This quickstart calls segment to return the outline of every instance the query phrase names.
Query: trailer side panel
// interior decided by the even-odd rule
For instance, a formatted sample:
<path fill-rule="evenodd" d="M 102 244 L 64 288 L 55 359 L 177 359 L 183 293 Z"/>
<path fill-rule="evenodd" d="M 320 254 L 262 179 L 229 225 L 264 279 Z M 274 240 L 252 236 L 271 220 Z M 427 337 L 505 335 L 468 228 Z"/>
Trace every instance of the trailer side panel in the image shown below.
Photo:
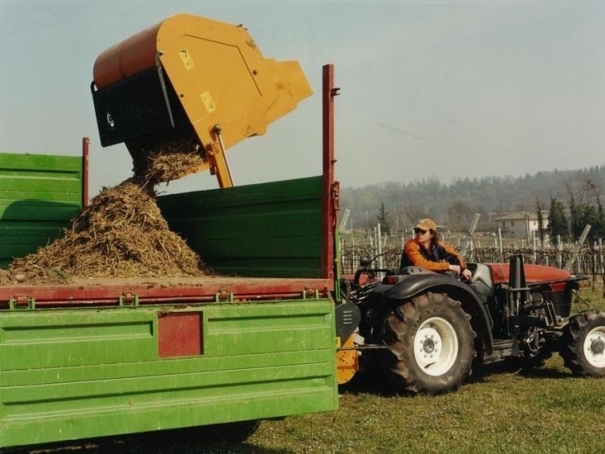
<path fill-rule="evenodd" d="M 228 188 L 164 196 L 158 199 L 159 205 L 172 230 L 180 234 L 195 251 L 199 253 L 204 261 L 220 274 L 257 277 L 321 278 L 321 272 L 322 244 L 322 176 Z"/>
<path fill-rule="evenodd" d="M 184 307 L 153 307 L 43 311 L 16 310 L 0 313 L 0 446 L 14 446 L 255 419 L 260 419 L 336 409 L 338 396 L 335 382 L 334 323 L 333 303 L 326 298 L 272 303 L 209 304 Z"/>

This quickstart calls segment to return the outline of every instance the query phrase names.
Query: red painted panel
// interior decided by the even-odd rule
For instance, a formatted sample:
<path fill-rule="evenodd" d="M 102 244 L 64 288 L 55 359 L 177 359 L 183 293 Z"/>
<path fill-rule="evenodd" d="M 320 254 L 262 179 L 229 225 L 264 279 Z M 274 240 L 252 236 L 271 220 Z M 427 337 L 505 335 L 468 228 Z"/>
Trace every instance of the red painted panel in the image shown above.
<path fill-rule="evenodd" d="M 567 287 L 567 282 L 565 281 L 561 282 L 557 282 L 553 283 L 550 285 L 553 292 L 558 293 L 562 293 L 566 291 Z"/>
<path fill-rule="evenodd" d="M 304 291 L 309 298 L 317 290 L 321 297 L 328 297 L 334 286 L 334 280 L 293 278 L 241 278 L 214 276 L 203 277 L 177 278 L 113 279 L 109 278 L 93 280 L 87 279 L 74 279 L 73 283 L 65 284 L 30 285 L 22 284 L 0 286 L 0 309 L 7 308 L 9 299 L 17 297 L 34 298 L 37 308 L 64 306 L 95 306 L 118 305 L 120 297 L 129 294 L 136 295 L 140 305 L 148 304 L 188 302 L 192 304 L 216 301 L 216 294 L 231 293 L 236 301 L 261 301 L 278 299 L 301 298 Z"/>
<path fill-rule="evenodd" d="M 159 356 L 164 357 L 186 356 L 199 355 L 203 354 L 202 335 L 202 327 L 201 312 L 194 313 L 160 313 L 158 316 Z"/>
<path fill-rule="evenodd" d="M 571 280 L 571 274 L 567 271 L 552 267 L 540 265 L 524 264 L 526 281 L 530 284 L 533 283 L 555 281 L 564 281 Z M 495 264 L 489 264 L 492 270 L 494 282 L 496 284 L 507 284 L 509 281 L 509 263 L 497 263 Z"/>
<path fill-rule="evenodd" d="M 321 278 L 334 280 L 334 239 L 338 206 L 339 186 L 335 179 L 334 124 L 334 98 L 338 93 L 338 89 L 334 87 L 334 68 L 332 64 L 323 65 L 322 137 L 323 159 L 323 194 L 322 198 L 323 210 L 322 233 L 322 247 L 324 252 L 321 259 Z"/>

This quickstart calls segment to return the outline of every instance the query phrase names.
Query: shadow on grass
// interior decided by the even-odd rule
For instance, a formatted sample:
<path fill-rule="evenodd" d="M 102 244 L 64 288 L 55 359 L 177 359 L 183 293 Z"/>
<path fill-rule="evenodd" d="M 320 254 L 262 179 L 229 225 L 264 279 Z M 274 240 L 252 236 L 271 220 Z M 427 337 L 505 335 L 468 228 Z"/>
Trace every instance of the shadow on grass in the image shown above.
<path fill-rule="evenodd" d="M 399 390 L 388 376 L 377 371 L 371 370 L 367 370 L 356 374 L 351 381 L 339 387 L 339 392 L 356 395 L 363 394 L 372 394 L 386 397 L 403 396 L 413 396 L 414 393 Z"/>
<path fill-rule="evenodd" d="M 546 366 L 539 367 L 535 366 L 529 366 L 518 361 L 508 359 L 508 360 L 486 365 L 473 364 L 472 373 L 464 380 L 464 384 L 478 384 L 483 383 L 492 376 L 503 375 L 515 375 L 532 380 L 555 379 L 575 379 L 571 372 L 563 369 Z M 400 396 L 405 397 L 415 396 L 415 393 L 403 391 L 398 389 L 387 375 L 372 370 L 368 370 L 354 376 L 352 380 L 348 383 L 339 387 L 340 393 L 347 393 L 355 395 L 362 394 L 370 394 L 388 397 Z"/>
<path fill-rule="evenodd" d="M 284 449 L 272 449 L 260 447 L 248 442 L 206 441 L 202 439 L 194 439 L 183 431 L 175 430 L 146 434 L 138 434 L 126 436 L 104 438 L 51 444 L 26 448 L 10 449 L 5 453 L 10 454 L 69 454 L 75 451 L 87 454 L 200 454 L 204 453 L 219 454 L 291 454 L 292 450 Z M 0 453 L 4 454 L 5 451 L 0 450 Z"/>
<path fill-rule="evenodd" d="M 481 383 L 487 378 L 492 376 L 501 374 L 514 375 L 529 379 L 575 379 L 570 371 L 563 370 L 559 368 L 555 368 L 547 366 L 535 366 L 524 364 L 523 362 L 512 359 L 507 360 L 487 365 L 475 365 L 471 376 L 467 378 L 466 383 Z"/>

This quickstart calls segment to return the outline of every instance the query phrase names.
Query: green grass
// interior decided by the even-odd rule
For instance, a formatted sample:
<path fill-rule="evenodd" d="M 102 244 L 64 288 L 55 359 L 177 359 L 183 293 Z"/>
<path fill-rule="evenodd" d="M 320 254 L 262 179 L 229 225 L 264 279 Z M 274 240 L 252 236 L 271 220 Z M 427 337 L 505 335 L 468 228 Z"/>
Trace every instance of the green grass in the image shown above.
<path fill-rule="evenodd" d="M 605 380 L 573 378 L 564 368 L 559 357 L 555 355 L 543 369 L 522 373 L 497 366 L 478 371 L 458 391 L 440 396 L 415 396 L 381 395 L 373 391 L 343 392 L 340 401 L 340 408 L 336 413 L 292 417 L 280 422 L 265 422 L 249 442 L 262 452 L 323 453 L 402 453 L 406 452 L 465 453 L 529 453 L 534 452 L 567 453 L 601 452 L 605 450 Z"/>
<path fill-rule="evenodd" d="M 582 287 L 576 298 L 574 300 L 572 307 L 572 313 L 583 311 L 590 309 L 601 310 L 601 311 L 605 310 L 605 294 L 604 285 L 601 280 L 595 280 L 589 279 L 581 283 Z"/>

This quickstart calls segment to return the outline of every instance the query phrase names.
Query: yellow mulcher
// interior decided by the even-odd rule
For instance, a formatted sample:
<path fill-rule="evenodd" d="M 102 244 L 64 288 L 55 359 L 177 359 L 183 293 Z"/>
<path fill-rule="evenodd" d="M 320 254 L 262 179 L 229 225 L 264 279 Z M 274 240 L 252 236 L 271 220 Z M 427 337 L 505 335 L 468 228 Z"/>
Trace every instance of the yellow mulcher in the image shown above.
<path fill-rule="evenodd" d="M 273 59 L 264 58 L 246 29 L 240 25 L 233 25 L 188 14 L 178 14 L 134 35 L 101 53 L 95 61 L 91 86 L 101 143 L 105 147 L 124 142 L 132 157 L 135 168 L 151 149 L 177 149 L 199 154 L 200 162 L 190 173 L 208 169 L 217 176 L 220 187 L 232 187 L 233 182 L 225 154 L 226 149 L 249 137 L 264 134 L 269 124 L 294 109 L 299 102 L 313 93 L 297 61 L 278 62 Z"/>

